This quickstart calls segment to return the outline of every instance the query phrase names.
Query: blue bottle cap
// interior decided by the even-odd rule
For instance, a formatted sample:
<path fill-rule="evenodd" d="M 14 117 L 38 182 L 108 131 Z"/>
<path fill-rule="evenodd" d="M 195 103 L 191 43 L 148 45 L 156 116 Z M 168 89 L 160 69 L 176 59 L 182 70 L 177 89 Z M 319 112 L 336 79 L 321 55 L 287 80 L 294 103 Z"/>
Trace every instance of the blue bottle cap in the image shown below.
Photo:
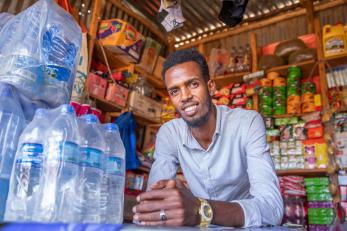
<path fill-rule="evenodd" d="M 118 126 L 116 124 L 112 123 L 108 123 L 106 124 L 105 125 L 105 129 L 108 131 L 117 131 L 118 130 Z"/>
<path fill-rule="evenodd" d="M 61 112 L 66 113 L 74 113 L 74 109 L 71 105 L 67 104 L 63 104 L 65 105 L 62 105 L 61 110 Z"/>
<path fill-rule="evenodd" d="M 88 115 L 84 115 L 82 118 L 88 123 L 97 123 L 98 121 L 98 120 L 97 116 L 96 116 L 92 114 L 86 114 Z"/>

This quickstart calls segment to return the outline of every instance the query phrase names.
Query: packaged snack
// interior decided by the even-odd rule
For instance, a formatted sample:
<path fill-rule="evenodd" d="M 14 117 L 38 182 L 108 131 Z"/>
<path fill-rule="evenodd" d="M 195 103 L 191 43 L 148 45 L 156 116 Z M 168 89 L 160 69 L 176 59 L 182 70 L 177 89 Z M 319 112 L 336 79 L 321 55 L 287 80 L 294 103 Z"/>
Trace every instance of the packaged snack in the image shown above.
<path fill-rule="evenodd" d="M 293 136 L 296 141 L 297 140 L 305 140 L 306 138 L 306 133 L 305 126 L 304 122 L 300 122 L 294 125 L 293 126 L 293 131 L 294 129 Z"/>
<path fill-rule="evenodd" d="M 283 127 L 282 127 L 280 131 L 281 136 L 280 134 L 280 136 L 282 141 L 288 141 L 293 139 L 293 127 L 291 125 L 287 125 Z"/>

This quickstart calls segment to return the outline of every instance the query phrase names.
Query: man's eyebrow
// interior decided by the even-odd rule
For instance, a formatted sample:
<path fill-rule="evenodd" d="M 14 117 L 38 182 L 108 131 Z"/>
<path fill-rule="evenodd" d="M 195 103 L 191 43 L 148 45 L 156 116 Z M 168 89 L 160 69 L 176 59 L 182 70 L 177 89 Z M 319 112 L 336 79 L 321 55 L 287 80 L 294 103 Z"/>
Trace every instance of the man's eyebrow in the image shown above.
<path fill-rule="evenodd" d="M 194 78 L 189 79 L 186 81 L 182 83 L 182 84 L 186 85 L 192 82 L 192 81 L 196 81 L 196 80 L 200 81 L 200 78 L 196 76 L 192 77 Z M 167 89 L 169 92 L 169 90 L 178 89 L 178 86 L 176 85 L 174 86 L 173 86 Z"/>

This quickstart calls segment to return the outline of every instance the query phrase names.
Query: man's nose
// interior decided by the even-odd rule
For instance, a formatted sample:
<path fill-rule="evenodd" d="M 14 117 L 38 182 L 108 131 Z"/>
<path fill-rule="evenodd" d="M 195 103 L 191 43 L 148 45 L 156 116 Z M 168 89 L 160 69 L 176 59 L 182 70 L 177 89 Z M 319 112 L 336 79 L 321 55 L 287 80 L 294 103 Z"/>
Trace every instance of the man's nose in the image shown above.
<path fill-rule="evenodd" d="M 182 95 L 181 99 L 182 101 L 186 101 L 192 98 L 192 96 L 191 92 L 188 88 L 184 88 L 183 90 L 182 88 L 182 93 L 181 97 Z"/>

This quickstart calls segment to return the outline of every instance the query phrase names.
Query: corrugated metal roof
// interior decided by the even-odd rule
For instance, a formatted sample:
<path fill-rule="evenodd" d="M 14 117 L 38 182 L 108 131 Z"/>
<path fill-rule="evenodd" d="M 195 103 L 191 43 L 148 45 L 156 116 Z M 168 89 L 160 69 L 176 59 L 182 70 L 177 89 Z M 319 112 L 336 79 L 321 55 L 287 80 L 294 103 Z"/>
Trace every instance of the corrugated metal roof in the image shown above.
<path fill-rule="evenodd" d="M 186 20 L 184 26 L 168 33 L 170 35 L 174 37 L 176 43 L 181 43 L 203 35 L 207 33 L 216 32 L 228 28 L 225 24 L 218 19 L 218 17 L 222 4 L 222 0 L 182 0 L 181 3 L 183 14 Z M 300 0 L 249 0 L 248 6 L 244 15 L 244 22 L 253 21 L 262 18 L 269 17 L 282 12 L 294 9 L 301 6 Z M 160 0 L 149 0 L 145 1 L 141 0 L 123 0 L 127 3 L 138 10 L 142 15 L 155 22 L 158 26 L 162 27 L 156 18 L 160 7 Z"/>

